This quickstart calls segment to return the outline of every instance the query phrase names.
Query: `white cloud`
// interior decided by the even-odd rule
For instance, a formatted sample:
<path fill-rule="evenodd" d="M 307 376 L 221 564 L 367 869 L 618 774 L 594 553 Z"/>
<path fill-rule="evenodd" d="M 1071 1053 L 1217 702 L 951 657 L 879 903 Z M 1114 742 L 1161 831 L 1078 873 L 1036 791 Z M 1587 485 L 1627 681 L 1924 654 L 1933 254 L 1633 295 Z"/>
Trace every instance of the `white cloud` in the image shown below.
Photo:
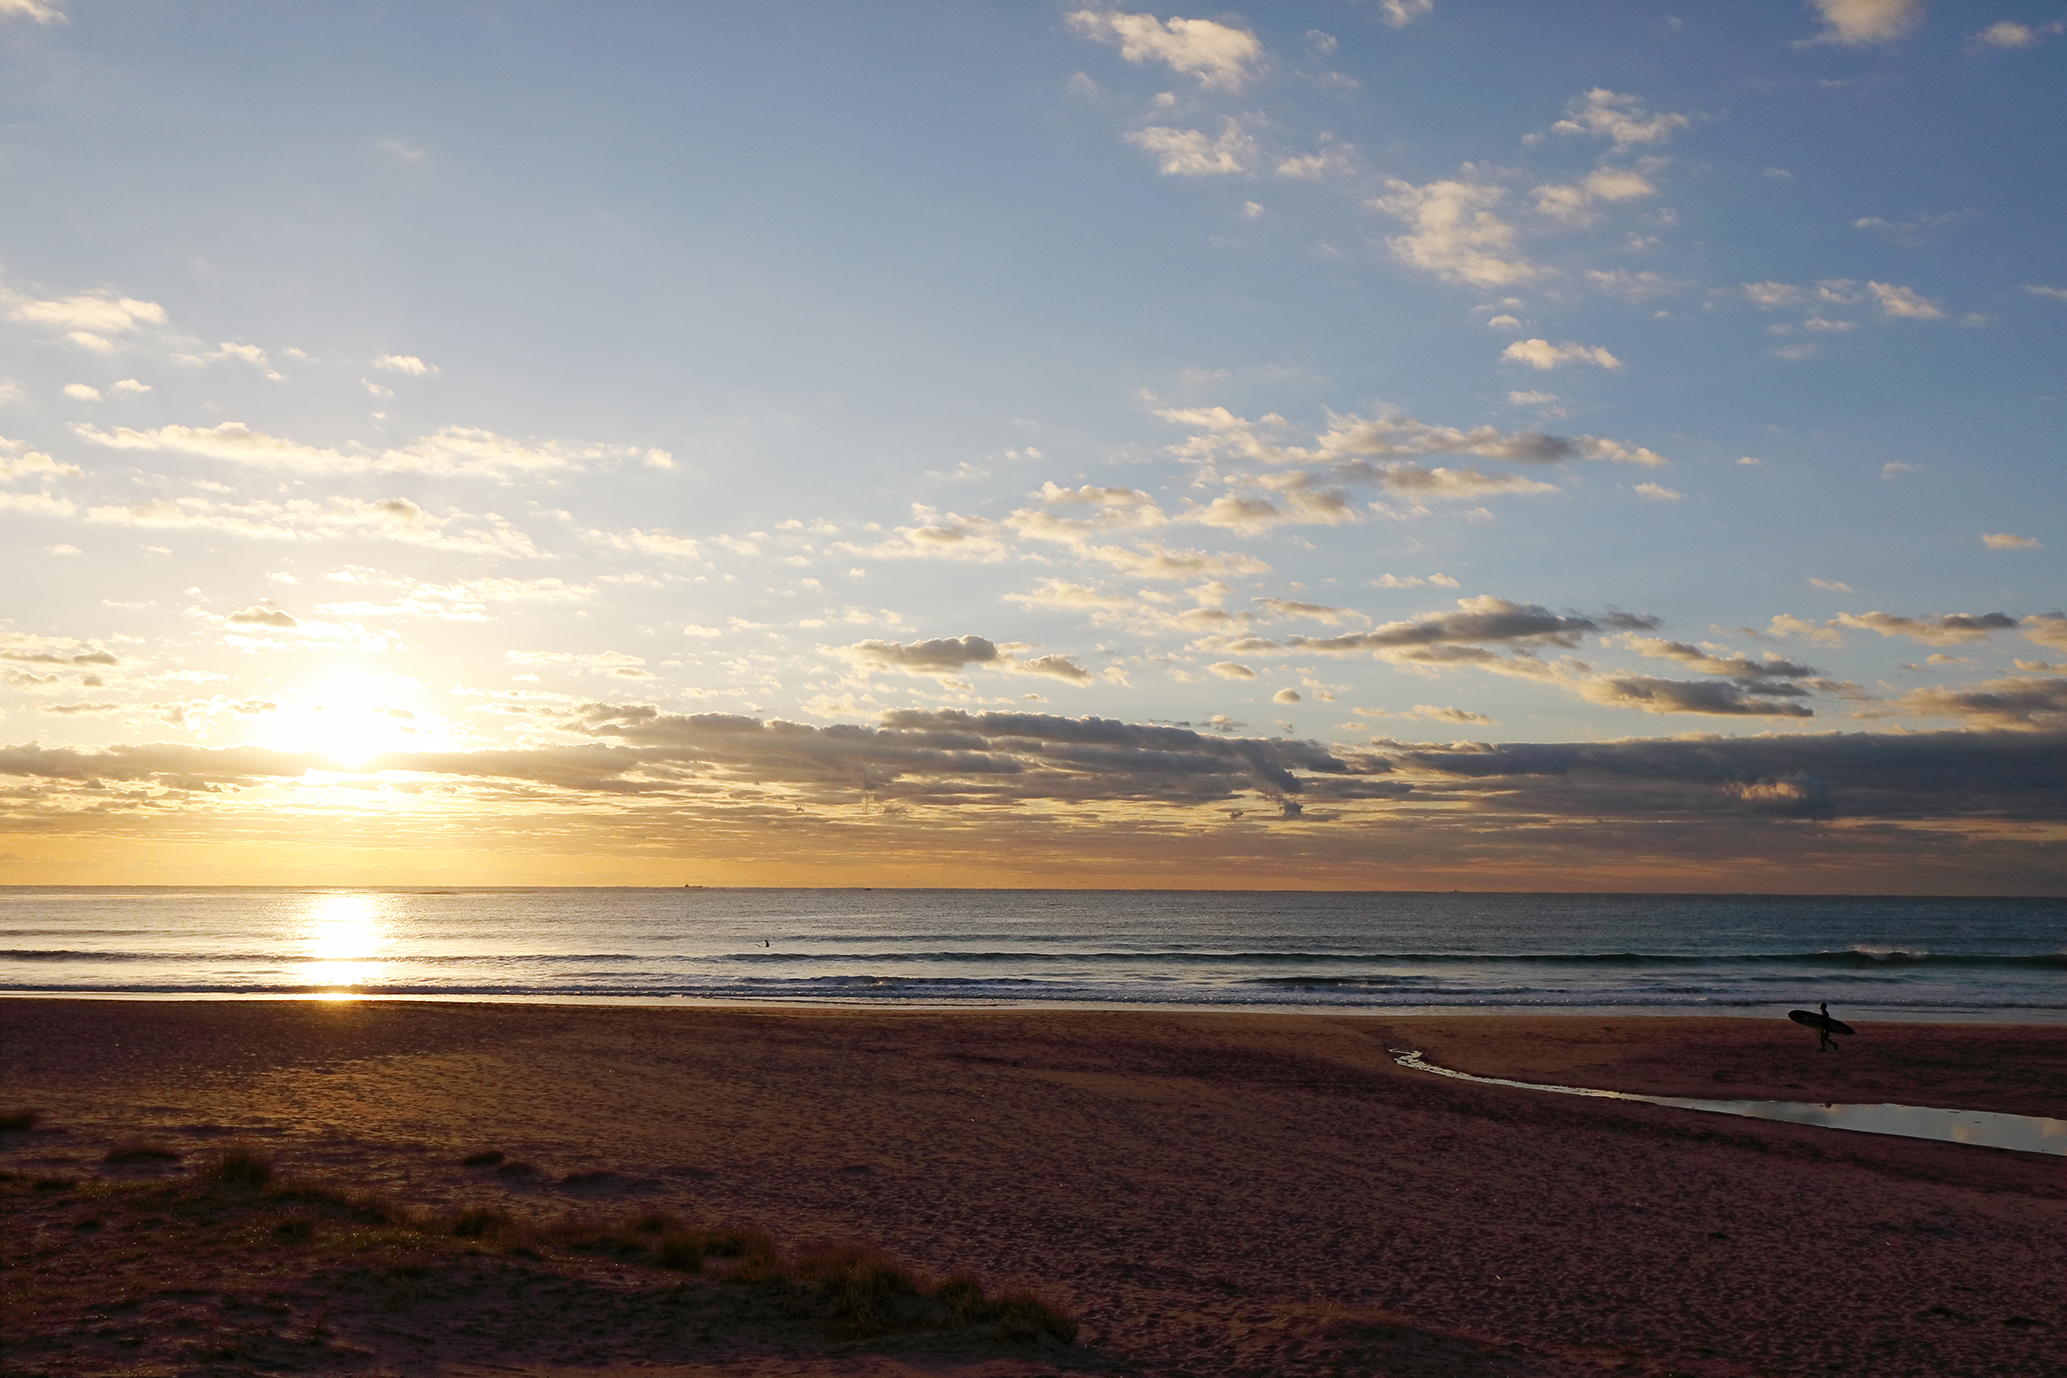
<path fill-rule="evenodd" d="M 2067 288 L 2030 284 L 2025 284 L 2023 290 L 2032 295 L 2051 298 L 2067 302 Z"/>
<path fill-rule="evenodd" d="M 112 391 L 127 394 L 140 394 L 152 391 L 151 386 L 143 383 L 136 379 L 132 378 L 117 381 L 112 386 Z"/>
<path fill-rule="evenodd" d="M 1341 491 L 1294 488 L 1283 493 L 1284 503 L 1282 507 L 1267 498 L 1234 494 L 1223 495 L 1204 507 L 1191 505 L 1183 520 L 1248 532 L 1257 532 L 1284 524 L 1333 525 L 1357 521 L 1356 514 Z"/>
<path fill-rule="evenodd" d="M 1879 478 L 1884 481 L 1890 481 L 1905 474 L 1921 472 L 1925 466 L 1913 462 L 1890 461 L 1883 464 L 1879 473 Z"/>
<path fill-rule="evenodd" d="M 1252 668 L 1233 661 L 1224 661 L 1211 664 L 1207 667 L 1212 673 L 1220 677 L 1232 680 L 1254 680 L 1257 676 Z"/>
<path fill-rule="evenodd" d="M 90 401 L 100 400 L 102 395 L 99 390 L 89 385 L 81 383 L 72 383 L 64 386 L 62 390 L 64 396 L 75 400 Z"/>
<path fill-rule="evenodd" d="M 1555 132 L 1588 135 L 1612 140 L 1617 150 L 1637 144 L 1655 144 L 1667 141 L 1674 130 L 1688 127 L 1689 119 L 1685 115 L 1666 113 L 1650 114 L 1638 96 L 1617 93 L 1605 88 L 1595 88 L 1572 100 L 1567 107 L 1567 117 L 1551 126 Z"/>
<path fill-rule="evenodd" d="M 539 553 L 529 537 L 492 513 L 476 518 L 461 513 L 439 518 L 408 499 L 398 497 L 369 502 L 343 498 L 219 503 L 196 496 L 90 508 L 85 515 L 90 522 L 144 529 L 217 531 L 253 539 L 290 541 L 355 538 L 377 539 L 441 550 L 481 554 L 534 556 Z"/>
<path fill-rule="evenodd" d="M 1920 22 L 1924 14 L 1925 0 L 1809 0 L 1827 24 L 1825 31 L 1807 42 L 1833 42 L 1854 46 L 1891 41 L 1906 34 Z"/>
<path fill-rule="evenodd" d="M 1764 462 L 1761 458 L 1750 456 L 1742 456 L 1736 462 L 1739 466 L 1762 467 Z"/>
<path fill-rule="evenodd" d="M 439 370 L 416 356 L 388 354 L 373 358 L 372 367 L 417 377 L 435 375 Z"/>
<path fill-rule="evenodd" d="M 1683 500 L 1684 494 L 1655 483 L 1642 483 L 1635 486 L 1633 491 L 1648 500 L 1669 502 Z"/>
<path fill-rule="evenodd" d="M 1381 8 L 1387 25 L 1395 29 L 1406 27 L 1418 19 L 1431 13 L 1434 8 L 1434 0 L 1382 0 Z"/>
<path fill-rule="evenodd" d="M 0 482 L 31 475 L 80 476 L 83 471 L 74 465 L 57 461 L 48 454 L 28 449 L 27 442 L 13 440 L 0 435 Z"/>
<path fill-rule="evenodd" d="M 1492 212 L 1507 194 L 1503 187 L 1454 179 L 1417 186 L 1398 179 L 1387 179 L 1387 194 L 1370 200 L 1369 205 L 1411 225 L 1410 233 L 1387 239 L 1388 248 L 1399 261 L 1448 281 L 1477 286 L 1500 286 L 1536 277 L 1543 271 L 1516 250 L 1516 229 Z"/>
<path fill-rule="evenodd" d="M 450 426 L 404 445 L 379 453 L 308 446 L 255 431 L 240 422 L 225 422 L 209 429 L 174 424 L 142 431 L 121 426 L 109 431 L 81 422 L 72 427 L 85 440 L 115 449 L 183 453 L 245 464 L 313 473 L 410 472 L 441 476 L 494 476 L 582 468 L 589 461 L 641 457 L 636 448 L 599 446 L 571 447 L 554 442 L 528 446 L 489 431 Z"/>
<path fill-rule="evenodd" d="M 67 17 L 56 6 L 44 3 L 40 0 L 0 0 L 0 19 L 19 18 L 46 25 L 67 24 Z"/>
<path fill-rule="evenodd" d="M 427 157 L 427 150 L 410 146 L 400 141 L 392 139 L 379 140 L 376 146 L 391 154 L 405 163 L 418 164 L 423 163 Z"/>
<path fill-rule="evenodd" d="M 1540 391 L 1511 391 L 1507 394 L 1510 404 L 1517 406 L 1542 406 L 1557 403 L 1558 395 Z"/>
<path fill-rule="evenodd" d="M 2067 22 L 2055 21 L 2044 25 L 2034 26 L 2003 19 L 1974 34 L 1969 43 L 1972 48 L 2020 49 L 2034 46 L 2045 39 L 2067 32 Z"/>
<path fill-rule="evenodd" d="M 1174 17 L 1161 23 L 1151 14 L 1101 13 L 1084 9 L 1067 16 L 1068 25 L 1085 38 L 1118 46 L 1123 59 L 1137 66 L 1158 61 L 1179 72 L 1196 77 L 1204 87 L 1239 91 L 1263 56 L 1262 44 L 1250 33 L 1209 20 Z"/>
<path fill-rule="evenodd" d="M 1591 346 L 1570 342 L 1555 346 L 1541 338 L 1512 343 L 1501 353 L 1503 359 L 1528 365 L 1540 370 L 1550 370 L 1567 363 L 1593 364 L 1608 370 L 1621 369 L 1623 363 L 1603 347 Z"/>
<path fill-rule="evenodd" d="M 1354 172 L 1353 146 L 1335 142 L 1325 133 L 1322 137 L 1322 147 L 1312 154 L 1288 157 L 1278 162 L 1275 170 L 1278 175 L 1303 180 L 1320 180 L 1332 176 L 1343 176 Z"/>
<path fill-rule="evenodd" d="M 1640 302 L 1681 291 L 1687 284 L 1650 270 L 1615 269 L 1611 270 L 1587 270 L 1584 277 L 1597 289 L 1630 302 Z"/>
<path fill-rule="evenodd" d="M 1890 318 L 1937 319 L 1944 315 L 1941 308 L 1906 287 L 1869 281 L 1867 287 L 1877 300 L 1885 316 Z"/>
<path fill-rule="evenodd" d="M 109 352 L 115 347 L 105 336 L 135 332 L 143 324 L 164 325 L 168 317 L 163 307 L 156 303 L 99 291 L 53 299 L 28 298 L 9 293 L 0 298 L 8 303 L 8 319 L 67 330 L 67 339 L 97 352 Z"/>
<path fill-rule="evenodd" d="M 1983 534 L 1981 539 L 1988 548 L 1997 550 L 2018 549 L 2034 550 L 2043 548 L 2042 542 L 2037 538 L 2021 536 L 2005 533 Z"/>
<path fill-rule="evenodd" d="M 1851 593 L 1856 592 L 1850 586 L 1838 581 L 1828 581 L 1811 576 L 1806 579 L 1812 586 L 1825 591 Z"/>
<path fill-rule="evenodd" d="M 1489 328 L 1497 330 L 1516 331 L 1520 330 L 1522 326 L 1518 318 L 1511 315 L 1502 314 L 1489 318 L 1486 324 Z"/>
<path fill-rule="evenodd" d="M 1423 586 L 1460 587 L 1457 580 L 1441 572 L 1428 576 L 1415 576 L 1401 577 L 1388 573 L 1370 581 L 1372 587 L 1392 589 L 1414 588 Z"/>
<path fill-rule="evenodd" d="M 1247 172 L 1253 165 L 1258 153 L 1256 141 L 1244 132 L 1236 120 L 1228 118 L 1221 134 L 1215 139 L 1200 131 L 1155 126 L 1125 135 L 1127 141 L 1156 156 L 1163 175 L 1192 176 L 1228 175 Z"/>
<path fill-rule="evenodd" d="M 1763 282 L 1759 283 L 1745 283 L 1741 285 L 1746 296 L 1760 309 L 1771 310 L 1792 304 L 1801 297 L 1801 289 L 1791 284 L 1779 282 Z"/>

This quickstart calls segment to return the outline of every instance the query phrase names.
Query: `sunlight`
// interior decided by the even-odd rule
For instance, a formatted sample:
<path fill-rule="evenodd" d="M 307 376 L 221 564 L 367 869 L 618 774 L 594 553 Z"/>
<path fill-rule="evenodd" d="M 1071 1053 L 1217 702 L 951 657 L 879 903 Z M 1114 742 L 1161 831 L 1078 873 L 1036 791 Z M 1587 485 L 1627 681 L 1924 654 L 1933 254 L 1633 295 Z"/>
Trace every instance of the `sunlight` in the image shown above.
<path fill-rule="evenodd" d="M 334 893 L 316 896 L 305 939 L 310 957 L 303 971 L 308 985 L 334 988 L 363 986 L 376 978 L 384 964 L 377 954 L 392 943 L 384 921 L 384 907 L 379 896 L 357 893 Z"/>
<path fill-rule="evenodd" d="M 313 702 L 283 713 L 278 727 L 294 748 L 313 753 L 348 771 L 362 767 L 379 755 L 411 745 L 414 714 L 395 705 L 395 700 L 416 687 L 414 681 L 346 672 L 337 674 L 312 689 Z"/>

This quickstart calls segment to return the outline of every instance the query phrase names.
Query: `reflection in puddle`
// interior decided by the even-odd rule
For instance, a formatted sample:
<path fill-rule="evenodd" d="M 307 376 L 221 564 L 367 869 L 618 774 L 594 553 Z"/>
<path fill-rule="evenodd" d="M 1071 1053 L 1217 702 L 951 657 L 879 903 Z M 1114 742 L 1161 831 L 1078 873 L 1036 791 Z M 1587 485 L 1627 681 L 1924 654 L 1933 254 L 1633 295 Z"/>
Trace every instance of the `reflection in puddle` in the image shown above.
<path fill-rule="evenodd" d="M 1417 1051 L 1391 1050 L 1398 1065 L 1460 1080 L 1564 1094 L 1644 1102 L 1657 1105 L 1866 1132 L 2067 1156 L 2067 1120 L 2011 1114 L 1885 1104 L 1827 1104 L 1778 1101 L 1721 1100 L 1669 1097 L 1535 1083 L 1472 1075 L 1425 1062 Z"/>
<path fill-rule="evenodd" d="M 306 940 L 310 957 L 302 969 L 308 985 L 329 991 L 365 985 L 377 977 L 384 964 L 375 954 L 390 943 L 378 895 L 342 893 L 318 896 L 310 915 Z"/>

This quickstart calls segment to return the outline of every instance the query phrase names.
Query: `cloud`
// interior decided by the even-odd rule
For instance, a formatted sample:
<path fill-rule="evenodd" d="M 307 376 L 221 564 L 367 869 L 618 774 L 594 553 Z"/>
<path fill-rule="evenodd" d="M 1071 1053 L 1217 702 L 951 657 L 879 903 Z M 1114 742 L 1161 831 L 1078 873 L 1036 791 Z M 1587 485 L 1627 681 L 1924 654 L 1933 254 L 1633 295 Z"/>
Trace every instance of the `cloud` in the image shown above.
<path fill-rule="evenodd" d="M 427 150 L 411 146 L 401 141 L 393 139 L 382 139 L 375 145 L 404 162 L 414 164 L 422 164 L 427 158 Z"/>
<path fill-rule="evenodd" d="M 2043 543 L 2037 538 L 2021 536 L 2005 533 L 1989 533 L 1982 535 L 1981 539 L 1988 548 L 1997 550 L 2018 549 L 2036 550 L 2043 548 Z"/>
<path fill-rule="evenodd" d="M 1594 88 L 1568 103 L 1566 117 L 1551 126 L 1555 132 L 1610 139 L 1618 150 L 1637 144 L 1654 144 L 1668 141 L 1673 131 L 1689 126 L 1688 116 L 1667 113 L 1650 114 L 1638 96 L 1617 93 L 1604 88 Z"/>
<path fill-rule="evenodd" d="M 1283 493 L 1284 506 L 1262 497 L 1227 494 L 1202 507 L 1191 504 L 1183 520 L 1252 533 L 1283 525 L 1335 525 L 1358 520 L 1341 490 L 1293 488 Z"/>
<path fill-rule="evenodd" d="M 829 547 L 833 552 L 889 558 L 970 560 L 990 563 L 1004 560 L 1007 550 L 1001 533 L 1007 528 L 986 518 L 944 513 L 922 503 L 912 504 L 916 525 L 896 527 L 896 538 L 865 546 L 842 542 Z"/>
<path fill-rule="evenodd" d="M 574 653 L 511 650 L 505 653 L 506 660 L 513 665 L 545 667 L 567 670 L 574 674 L 595 673 L 617 678 L 652 679 L 657 677 L 643 668 L 647 662 L 641 657 L 613 650 L 597 653 Z"/>
<path fill-rule="evenodd" d="M 373 358 L 372 367 L 417 377 L 435 375 L 439 370 L 416 356 L 388 354 Z"/>
<path fill-rule="evenodd" d="M 1650 501 L 1670 502 L 1683 500 L 1685 494 L 1659 484 L 1646 482 L 1635 485 L 1633 491 L 1638 495 Z"/>
<path fill-rule="evenodd" d="M 1382 0 L 1381 8 L 1386 24 L 1395 29 L 1405 27 L 1434 11 L 1434 0 Z"/>
<path fill-rule="evenodd" d="M 280 629 L 291 629 L 301 626 L 299 619 L 269 602 L 252 606 L 230 614 L 225 619 L 228 623 L 238 625 L 254 625 Z"/>
<path fill-rule="evenodd" d="M 1256 141 L 1243 131 L 1236 119 L 1228 118 L 1219 137 L 1210 137 L 1201 131 L 1154 126 L 1126 134 L 1126 140 L 1156 157 L 1162 175 L 1205 176 L 1245 173 L 1253 167 L 1258 153 Z"/>
<path fill-rule="evenodd" d="M 1826 25 L 1824 32 L 1805 42 L 1831 42 L 1853 46 L 1892 41 L 1905 35 L 1922 21 L 1926 0 L 1810 0 L 1811 6 L 1820 14 Z"/>
<path fill-rule="evenodd" d="M 415 473 L 445 477 L 497 477 L 583 468 L 591 462 L 647 457 L 649 453 L 633 447 L 569 446 L 554 442 L 527 445 L 489 431 L 453 426 L 378 454 L 305 445 L 253 430 L 239 421 L 204 428 L 173 424 L 143 431 L 121 426 L 110 431 L 78 422 L 71 429 L 90 442 L 114 449 L 187 454 L 255 466 L 321 474 L 378 473 Z"/>
<path fill-rule="evenodd" d="M 113 667 L 122 663 L 115 655 L 96 643 L 70 638 L 44 636 L 0 630 L 0 661 L 56 667 Z"/>
<path fill-rule="evenodd" d="M 895 670 L 911 675 L 946 678 L 957 675 L 971 665 L 996 665 L 1022 673 L 1048 676 L 1079 684 L 1089 683 L 1094 676 L 1071 656 L 1052 654 L 1023 660 L 981 636 L 967 635 L 957 638 L 939 638 L 908 643 L 871 639 L 829 650 L 863 668 Z"/>
<path fill-rule="evenodd" d="M 113 347 L 106 335 L 133 333 L 145 324 L 162 325 L 168 320 L 164 308 L 157 303 L 114 295 L 104 290 L 55 299 L 35 299 L 8 293 L 0 296 L 7 304 L 8 319 L 66 330 L 75 342 L 104 353 Z"/>
<path fill-rule="evenodd" d="M 1608 370 L 1619 370 L 1623 363 L 1603 347 L 1589 346 L 1571 342 L 1554 346 L 1542 338 L 1511 343 L 1501 354 L 1503 359 L 1526 364 L 1540 370 L 1550 370 L 1566 363 L 1593 364 Z"/>
<path fill-rule="evenodd" d="M 0 19 L 18 18 L 45 25 L 67 24 L 68 19 L 57 6 L 45 3 L 41 0 L 0 0 Z"/>
<path fill-rule="evenodd" d="M 478 518 L 459 513 L 440 518 L 408 499 L 397 497 L 368 502 L 344 498 L 220 503 L 196 496 L 89 508 L 85 514 L 89 522 L 143 529 L 214 531 L 255 539 L 289 541 L 356 538 L 382 540 L 452 552 L 531 557 L 539 553 L 527 536 L 493 513 Z"/>
<path fill-rule="evenodd" d="M 1369 620 L 1351 609 L 1301 601 L 1262 597 L 1251 600 L 1277 616 L 1312 619 L 1331 625 Z"/>
<path fill-rule="evenodd" d="M 1624 643 L 1646 657 L 1673 660 L 1708 674 L 1746 679 L 1801 679 L 1819 676 L 1821 672 L 1809 666 L 1788 660 L 1770 652 L 1761 661 L 1739 655 L 1721 654 L 1688 643 L 1631 636 Z"/>
<path fill-rule="evenodd" d="M 2056 650 L 2067 651 L 2067 617 L 2057 612 L 2050 614 L 2037 614 L 2025 617 L 2021 625 L 2025 635 L 2029 640 Z"/>
<path fill-rule="evenodd" d="M 1557 614 L 1540 605 L 1516 603 L 1489 595 L 1457 600 L 1457 612 L 1427 614 L 1418 619 L 1390 622 L 1364 632 L 1322 639 L 1287 637 L 1286 646 L 1330 653 L 1346 653 L 1453 644 L 1520 641 L 1539 645 L 1576 646 L 1582 634 L 1595 631 L 1647 629 L 1656 625 L 1656 618 L 1615 613 L 1596 618 L 1571 613 Z"/>
<path fill-rule="evenodd" d="M 1418 187 L 1398 179 L 1386 180 L 1387 193 L 1368 202 L 1371 207 L 1410 224 L 1411 232 L 1386 240 L 1396 260 L 1449 282 L 1482 287 L 1503 286 L 1537 277 L 1544 271 L 1517 251 L 1515 229 L 1492 211 L 1506 196 L 1504 187 L 1449 179 Z"/>
<path fill-rule="evenodd" d="M 1885 637 L 1906 637 L 1931 645 L 1958 645 L 1984 637 L 1996 630 L 2011 629 L 2019 625 L 2016 618 L 1999 612 L 1909 617 L 1874 611 L 1858 615 L 1840 612 L 1830 625 L 1873 631 Z"/>
<path fill-rule="evenodd" d="M 1647 448 L 1591 435 L 1562 436 L 1536 431 L 1503 432 L 1490 425 L 1467 430 L 1426 424 L 1407 416 L 1383 416 L 1368 419 L 1352 414 L 1330 414 L 1330 425 L 1309 448 L 1282 443 L 1271 437 L 1289 424 L 1273 414 L 1256 421 L 1234 415 L 1222 407 L 1158 410 L 1160 419 L 1194 428 L 1196 433 L 1174 451 L 1180 458 L 1205 464 L 1231 459 L 1276 466 L 1291 463 L 1332 463 L 1334 476 L 1344 481 L 1393 482 L 1385 475 L 1398 472 L 1401 487 L 1428 486 L 1413 473 L 1363 463 L 1364 457 L 1463 454 L 1527 464 L 1554 464 L 1579 460 L 1603 460 L 1657 467 L 1669 461 Z"/>
<path fill-rule="evenodd" d="M 75 465 L 54 460 L 49 454 L 28 449 L 26 441 L 12 440 L 0 435 L 0 481 L 8 481 L 32 475 L 65 476 L 78 477 L 84 472 Z"/>
<path fill-rule="evenodd" d="M 1878 475 L 1882 481 L 1889 481 L 1905 474 L 1922 472 L 1925 466 L 1915 463 L 1896 461 L 1890 461 L 1883 464 Z"/>
<path fill-rule="evenodd" d="M 2067 288 L 2030 284 L 2024 284 L 2023 289 L 2026 293 L 2036 296 L 2067 301 Z"/>
<path fill-rule="evenodd" d="M 1944 315 L 1943 309 L 1906 287 L 1869 281 L 1866 286 L 1877 300 L 1886 318 L 1939 319 Z"/>
<path fill-rule="evenodd" d="M 1370 581 L 1372 587 L 1395 589 L 1422 587 L 1429 585 L 1454 588 L 1459 586 L 1458 581 L 1448 575 L 1439 573 L 1427 576 L 1415 576 L 1401 577 L 1388 573 Z"/>
<path fill-rule="evenodd" d="M 1084 555 L 1137 577 L 1151 579 L 1185 579 L 1197 577 L 1262 574 L 1270 572 L 1271 567 L 1260 559 L 1242 552 L 1209 552 L 1190 549 L 1175 549 L 1156 543 L 1148 543 L 1139 548 L 1097 546 L 1084 548 Z"/>
<path fill-rule="evenodd" d="M 1675 681 L 1643 676 L 1601 678 L 1583 682 L 1579 689 L 1588 700 L 1610 706 L 1635 708 L 1651 713 L 1683 713 L 1732 716 L 1812 717 L 1813 710 L 1789 696 L 1774 697 L 1782 692 L 1779 687 L 1746 686 L 1722 681 Z"/>
<path fill-rule="evenodd" d="M 1987 681 L 1967 689 L 1927 688 L 1910 691 L 1892 704 L 1893 711 L 1919 717 L 1954 717 L 1976 727 L 2028 731 L 2067 731 L 2067 677 L 2009 677 Z"/>
<path fill-rule="evenodd" d="M 1273 693 L 1272 702 L 1282 704 L 1296 704 L 1302 702 L 1302 697 L 1296 689 L 1284 688 Z"/>
<path fill-rule="evenodd" d="M 1328 135 L 1322 135 L 1322 148 L 1311 154 L 1286 157 L 1277 163 L 1275 169 L 1277 175 L 1298 180 L 1320 180 L 1333 176 L 1345 176 L 1355 171 L 1354 146 L 1334 142 Z"/>
<path fill-rule="evenodd" d="M 1233 680 L 1253 680 L 1257 677 L 1255 672 L 1251 667 L 1235 662 L 1224 661 L 1211 664 L 1207 667 L 1213 674 L 1222 678 Z"/>
<path fill-rule="evenodd" d="M 2028 25 L 2003 19 L 1972 35 L 1969 46 L 1970 51 L 1992 48 L 1997 49 L 2019 49 L 2035 46 L 2046 38 L 2057 36 L 2067 31 L 2067 22 L 2057 21 L 2037 26 Z"/>
<path fill-rule="evenodd" d="M 72 383 L 64 386 L 62 390 L 64 396 L 75 400 L 92 401 L 100 400 L 102 396 L 98 389 L 84 383 Z"/>
<path fill-rule="evenodd" d="M 1168 517 L 1150 494 L 1135 489 L 1084 485 L 1074 489 L 1062 488 L 1050 481 L 1040 491 L 1041 506 L 1018 509 L 1004 518 L 1004 523 L 1023 538 L 1050 541 L 1081 547 L 1096 539 L 1109 539 L 1114 532 L 1155 528 L 1168 524 Z M 1058 514 L 1086 510 L 1091 515 L 1079 517 Z"/>
<path fill-rule="evenodd" d="M 147 393 L 153 390 L 150 385 L 143 383 L 136 379 L 132 378 L 117 381 L 112 386 L 113 391 L 126 394 L 140 394 Z"/>
<path fill-rule="evenodd" d="M 1587 270 L 1584 276 L 1596 289 L 1629 302 L 1638 303 L 1683 290 L 1686 283 L 1649 270 L 1639 271 L 1618 268 L 1610 271 Z"/>
<path fill-rule="evenodd" d="M 1854 228 L 1870 232 L 1889 241 L 1913 247 L 1929 242 L 1938 230 L 1975 218 L 1978 213 L 1972 209 L 1920 215 L 1905 221 L 1892 221 L 1876 216 L 1858 218 L 1852 222 Z"/>
<path fill-rule="evenodd" d="M 1086 9 L 1067 15 L 1068 26 L 1087 39 L 1118 46 L 1123 59 L 1137 66 L 1158 61 L 1181 73 L 1196 77 L 1204 88 L 1237 91 L 1244 85 L 1263 58 L 1263 45 L 1250 33 L 1209 20 L 1174 17 L 1161 23 L 1151 14 L 1102 13 Z"/>

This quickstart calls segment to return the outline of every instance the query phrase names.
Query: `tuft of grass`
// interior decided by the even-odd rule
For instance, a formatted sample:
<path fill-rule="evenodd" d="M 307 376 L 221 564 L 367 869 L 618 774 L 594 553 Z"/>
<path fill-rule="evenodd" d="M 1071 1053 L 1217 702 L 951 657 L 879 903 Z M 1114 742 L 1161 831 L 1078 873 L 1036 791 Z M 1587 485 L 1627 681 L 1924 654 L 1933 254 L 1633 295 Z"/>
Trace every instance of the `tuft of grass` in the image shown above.
<path fill-rule="evenodd" d="M 460 1160 L 460 1165 L 467 1167 L 494 1166 L 503 1163 L 506 1155 L 498 1150 L 484 1150 L 467 1155 Z"/>
<path fill-rule="evenodd" d="M 104 1162 L 113 1165 L 154 1162 L 177 1162 L 181 1156 L 178 1152 L 162 1144 L 140 1140 L 125 1140 L 111 1146 L 103 1157 Z"/>
<path fill-rule="evenodd" d="M 0 1115 L 0 1131 L 26 1132 L 34 1128 L 41 1118 L 39 1112 L 29 1109 L 21 1109 Z"/>
<path fill-rule="evenodd" d="M 1073 1345 L 1079 1333 L 1078 1323 L 1065 1313 L 1028 1291 L 1014 1290 L 1002 1294 L 986 1305 L 990 1313 L 985 1319 L 997 1325 L 1005 1337 L 1026 1342 L 1037 1342 L 1046 1338 Z"/>
<path fill-rule="evenodd" d="M 210 1163 L 207 1176 L 224 1185 L 252 1188 L 263 1188 L 273 1180 L 274 1172 L 271 1160 L 248 1146 L 228 1145 L 218 1152 Z"/>

